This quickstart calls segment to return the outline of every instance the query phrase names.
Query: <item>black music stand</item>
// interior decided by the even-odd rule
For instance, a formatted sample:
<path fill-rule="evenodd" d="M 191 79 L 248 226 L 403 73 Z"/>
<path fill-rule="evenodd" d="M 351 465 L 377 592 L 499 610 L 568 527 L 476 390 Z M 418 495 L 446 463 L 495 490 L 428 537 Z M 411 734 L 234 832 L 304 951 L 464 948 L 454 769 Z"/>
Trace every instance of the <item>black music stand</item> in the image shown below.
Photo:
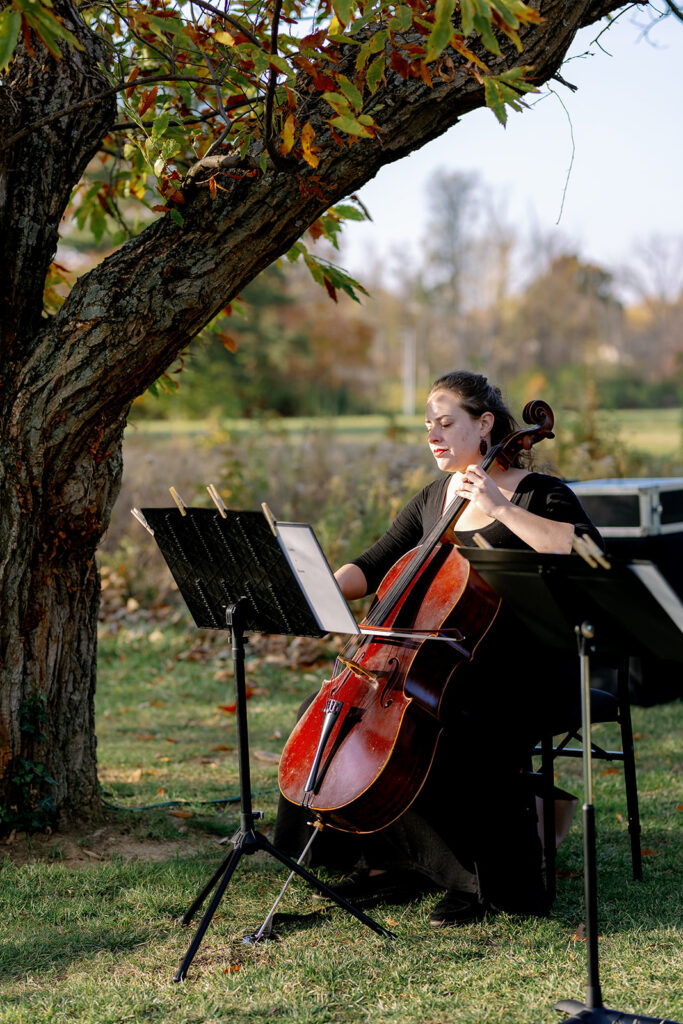
<path fill-rule="evenodd" d="M 182 503 L 178 508 L 146 508 L 134 513 L 153 534 L 198 628 L 231 630 L 235 686 L 240 797 L 240 827 L 231 840 L 232 849 L 183 916 L 180 922 L 188 925 L 211 891 L 215 892 L 173 981 L 182 982 L 241 857 L 265 851 L 375 932 L 390 938 L 391 933 L 316 878 L 312 873 L 273 846 L 263 834 L 255 830 L 254 823 L 263 813 L 252 809 L 244 659 L 245 631 L 321 637 L 330 632 L 358 632 L 358 627 L 337 586 L 311 528 L 305 524 L 277 523 L 258 512 L 185 507 Z M 252 937 L 253 942 L 266 934 L 263 928 Z"/>
<path fill-rule="evenodd" d="M 583 824 L 584 887 L 586 911 L 587 979 L 585 1004 L 569 998 L 554 1005 L 558 1011 L 573 1015 L 563 1024 L 675 1024 L 664 1018 L 656 1018 L 607 1008 L 603 1005 L 599 976 L 596 849 L 591 756 L 590 683 L 589 656 L 597 650 L 616 655 L 651 653 L 683 665 L 683 605 L 652 563 L 641 561 L 617 564 L 613 558 L 611 568 L 593 567 L 576 555 L 556 555 L 498 549 L 460 549 L 477 572 L 498 593 L 537 640 L 555 648 L 578 651 L 580 661 L 584 789 Z"/>

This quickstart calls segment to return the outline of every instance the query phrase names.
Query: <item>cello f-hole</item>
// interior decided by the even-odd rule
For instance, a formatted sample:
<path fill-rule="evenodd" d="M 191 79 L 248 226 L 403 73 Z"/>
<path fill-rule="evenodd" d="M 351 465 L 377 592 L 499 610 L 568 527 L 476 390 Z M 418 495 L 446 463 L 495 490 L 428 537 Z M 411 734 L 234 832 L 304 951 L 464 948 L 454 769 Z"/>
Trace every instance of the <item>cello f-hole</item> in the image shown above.
<path fill-rule="evenodd" d="M 380 698 L 380 706 L 383 708 L 389 708 L 393 702 L 393 698 L 388 698 L 387 696 L 399 667 L 399 660 L 395 657 L 393 657 L 388 660 L 388 665 L 392 666 L 392 670 L 389 674 Z"/>

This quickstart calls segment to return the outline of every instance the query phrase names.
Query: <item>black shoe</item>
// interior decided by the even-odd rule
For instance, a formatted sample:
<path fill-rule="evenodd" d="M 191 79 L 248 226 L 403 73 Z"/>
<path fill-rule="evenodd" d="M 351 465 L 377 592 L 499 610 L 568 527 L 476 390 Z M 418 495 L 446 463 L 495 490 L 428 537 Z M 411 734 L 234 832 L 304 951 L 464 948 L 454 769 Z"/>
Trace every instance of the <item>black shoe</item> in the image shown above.
<path fill-rule="evenodd" d="M 475 894 L 457 891 L 450 891 L 436 904 L 430 915 L 430 926 L 438 928 L 481 921 L 487 913 L 486 909 L 479 901 Z"/>
<path fill-rule="evenodd" d="M 433 887 L 428 880 L 416 872 L 389 870 L 374 874 L 371 874 L 369 869 L 356 869 L 340 882 L 331 886 L 335 893 L 352 903 L 375 901 L 402 902 L 417 898 Z M 314 899 L 329 899 L 323 893 L 315 892 Z"/>

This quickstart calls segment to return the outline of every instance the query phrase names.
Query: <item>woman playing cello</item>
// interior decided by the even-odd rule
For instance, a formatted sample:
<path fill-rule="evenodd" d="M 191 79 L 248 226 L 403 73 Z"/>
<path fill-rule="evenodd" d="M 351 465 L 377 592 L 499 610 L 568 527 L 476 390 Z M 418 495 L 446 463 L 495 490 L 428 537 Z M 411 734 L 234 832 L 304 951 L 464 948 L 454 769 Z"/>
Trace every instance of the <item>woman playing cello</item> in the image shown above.
<path fill-rule="evenodd" d="M 541 732 L 567 717 L 579 698 L 573 664 L 527 640 L 513 609 L 502 607 L 472 659 L 458 668 L 457 683 L 448 686 L 439 714 L 445 729 L 426 780 L 412 806 L 386 828 L 357 837 L 338 832 L 317 841 L 316 861 L 348 873 L 335 889 L 352 902 L 376 898 L 405 899 L 433 887 L 446 891 L 429 916 L 433 927 L 469 922 L 498 911 L 545 916 L 549 909 L 541 872 L 541 850 L 531 798 L 521 769 Z M 540 552 L 569 554 L 575 532 L 590 534 L 599 544 L 600 538 L 572 491 L 557 478 L 529 471 L 514 463 L 506 472 L 494 463 L 486 473 L 480 467 L 489 450 L 517 427 L 498 390 L 482 375 L 459 370 L 435 380 L 426 402 L 427 441 L 441 475 L 411 499 L 377 543 L 334 574 L 347 601 L 374 593 L 387 571 L 430 532 L 455 497 L 469 501 L 455 525 L 457 544 L 469 547 L 476 532 L 493 547 L 530 548 Z M 278 811 L 275 844 L 287 852 L 296 853 L 305 843 L 307 812 L 283 798 Z"/>

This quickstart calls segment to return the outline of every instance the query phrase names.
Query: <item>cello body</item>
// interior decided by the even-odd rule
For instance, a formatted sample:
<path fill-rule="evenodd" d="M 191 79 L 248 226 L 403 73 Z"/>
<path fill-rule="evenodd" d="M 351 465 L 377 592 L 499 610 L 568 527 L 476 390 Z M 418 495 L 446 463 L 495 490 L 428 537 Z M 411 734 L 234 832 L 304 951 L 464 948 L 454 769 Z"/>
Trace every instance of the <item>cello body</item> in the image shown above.
<path fill-rule="evenodd" d="M 304 807 L 330 827 L 353 832 L 374 831 L 391 823 L 413 802 L 427 778 L 443 728 L 439 711 L 446 687 L 461 665 L 471 658 L 496 615 L 500 600 L 450 543 L 438 544 L 386 624 L 394 629 L 438 632 L 442 639 L 385 638 L 381 636 L 364 636 L 341 658 L 339 667 L 296 725 L 280 761 L 279 784 L 285 798 Z M 325 708 L 330 700 L 343 704 L 326 743 L 314 788 L 306 792 L 308 770 L 313 762 L 324 723 Z M 419 548 L 405 554 L 385 576 L 377 592 L 379 600 L 409 565 Z"/>

